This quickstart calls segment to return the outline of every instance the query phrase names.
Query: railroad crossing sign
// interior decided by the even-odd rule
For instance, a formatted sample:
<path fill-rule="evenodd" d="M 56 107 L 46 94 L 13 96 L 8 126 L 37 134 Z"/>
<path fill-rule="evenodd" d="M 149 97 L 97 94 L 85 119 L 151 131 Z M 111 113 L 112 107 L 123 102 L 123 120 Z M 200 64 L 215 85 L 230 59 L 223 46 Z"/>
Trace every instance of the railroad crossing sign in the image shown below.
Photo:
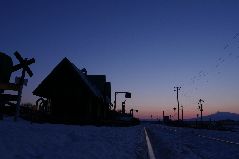
<path fill-rule="evenodd" d="M 27 79 L 25 79 L 26 72 L 31 78 L 34 75 L 29 67 L 29 65 L 35 63 L 35 59 L 33 58 L 28 60 L 26 57 L 24 60 L 20 54 L 21 53 L 15 52 L 14 54 L 17 59 L 18 59 L 19 63 L 18 65 L 12 66 L 12 62 L 11 58 L 9 56 L 5 55 L 2 53 L 0 57 L 0 62 L 2 59 L 3 63 L 3 66 L 1 66 L 3 70 L 0 69 L 0 75 L 4 76 L 2 81 L 2 78 L 0 78 L 0 107 L 4 106 L 5 103 L 9 103 L 9 101 L 17 101 L 16 105 L 16 109 L 15 120 L 16 121 L 19 115 L 20 109 L 20 105 L 22 93 L 23 85 L 26 85 L 27 83 Z M 14 72 L 21 69 L 22 69 L 22 72 L 21 77 L 17 77 L 15 81 L 15 84 L 11 83 L 9 83 L 10 77 L 12 72 Z M 16 95 L 6 94 L 2 94 L 4 90 L 11 90 L 18 91 L 18 94 Z M 10 58 L 8 60 L 7 62 L 7 58 Z"/>
<path fill-rule="evenodd" d="M 0 92 L 3 92 L 3 90 L 13 90 L 18 91 L 19 89 L 19 85 L 22 85 L 23 82 L 25 86 L 27 82 L 24 78 L 20 77 L 16 80 L 15 84 L 13 83 L 9 83 L 10 77 L 12 72 L 14 72 L 20 69 L 23 69 L 24 73 L 26 71 L 31 78 L 33 75 L 32 71 L 30 70 L 29 65 L 35 63 L 35 59 L 33 58 L 29 60 L 27 58 L 23 59 L 21 55 L 17 52 L 14 53 L 14 54 L 19 61 L 20 63 L 14 66 L 13 67 L 12 61 L 10 57 L 2 53 L 0 55 L 0 90 L 1 90 Z M 20 80 L 22 79 L 23 81 Z M 25 75 L 23 76 L 25 77 Z"/>
<path fill-rule="evenodd" d="M 35 64 L 35 59 L 33 58 L 29 60 L 27 58 L 23 59 L 21 55 L 16 51 L 14 54 L 17 59 L 18 59 L 20 63 L 14 66 L 13 65 L 12 72 L 16 71 L 20 69 L 23 69 L 23 71 L 26 71 L 31 78 L 33 75 L 32 71 L 30 70 L 29 65 L 33 64 L 34 62 Z"/>
<path fill-rule="evenodd" d="M 20 69 L 22 69 L 22 74 L 18 81 L 19 83 L 20 88 L 18 92 L 18 98 L 16 106 L 15 122 L 16 121 L 17 121 L 18 116 L 19 118 L 20 107 L 22 92 L 23 86 L 26 80 L 25 81 L 25 77 L 26 71 L 31 78 L 33 75 L 33 74 L 30 68 L 29 69 L 29 65 L 33 64 L 34 62 L 35 64 L 35 59 L 33 58 L 29 60 L 27 58 L 23 59 L 21 55 L 17 52 L 14 53 L 14 54 L 19 61 L 20 63 L 14 66 L 13 67 L 12 71 L 16 71 Z"/>

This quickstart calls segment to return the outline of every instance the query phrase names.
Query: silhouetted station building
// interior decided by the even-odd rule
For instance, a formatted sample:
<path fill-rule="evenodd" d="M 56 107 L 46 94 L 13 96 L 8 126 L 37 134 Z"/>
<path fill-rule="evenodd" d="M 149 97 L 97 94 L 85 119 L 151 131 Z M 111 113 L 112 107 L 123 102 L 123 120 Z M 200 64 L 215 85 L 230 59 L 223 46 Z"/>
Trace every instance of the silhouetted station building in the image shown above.
<path fill-rule="evenodd" d="M 106 82 L 106 75 L 87 75 L 86 69 L 79 69 L 65 57 L 53 70 L 39 85 L 33 92 L 34 95 L 50 100 L 50 112 L 50 116 L 51 120 L 59 122 L 80 123 L 93 123 L 107 118 L 110 109 L 111 103 L 111 86 L 110 82 Z"/>

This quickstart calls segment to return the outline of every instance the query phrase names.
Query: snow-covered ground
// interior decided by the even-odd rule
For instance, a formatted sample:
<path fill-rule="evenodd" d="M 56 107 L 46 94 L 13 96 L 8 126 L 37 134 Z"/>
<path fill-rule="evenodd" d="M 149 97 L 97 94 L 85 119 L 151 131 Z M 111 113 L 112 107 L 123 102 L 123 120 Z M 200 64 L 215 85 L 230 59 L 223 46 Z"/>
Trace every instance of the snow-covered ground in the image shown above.
<path fill-rule="evenodd" d="M 39 124 L 27 122 L 22 120 L 14 123 L 12 118 L 10 119 L 4 119 L 4 121 L 0 121 L 0 159 L 76 159 L 123 159 L 146 158 L 147 154 L 145 146 L 145 138 L 142 126 L 126 127 L 106 127 L 86 126 L 51 124 Z"/>
<path fill-rule="evenodd" d="M 225 159 L 239 159 L 239 132 L 214 131 L 210 130 L 202 130 L 186 128 L 174 128 L 156 124 L 150 125 L 142 125 L 131 127 L 107 127 L 85 126 L 54 124 L 40 124 L 32 123 L 22 120 L 15 123 L 11 117 L 0 122 L 0 159 L 51 159 L 55 158 L 60 159 L 129 159 L 147 159 L 147 150 L 143 126 L 147 128 L 148 134 L 153 147 L 154 152 L 157 159 Z"/>
<path fill-rule="evenodd" d="M 156 158 L 161 159 L 193 159 L 239 159 L 239 132 L 214 131 L 210 130 L 202 130 L 186 128 L 176 128 L 159 125 L 152 125 L 147 127 L 149 136 L 151 139 L 153 146 Z"/>

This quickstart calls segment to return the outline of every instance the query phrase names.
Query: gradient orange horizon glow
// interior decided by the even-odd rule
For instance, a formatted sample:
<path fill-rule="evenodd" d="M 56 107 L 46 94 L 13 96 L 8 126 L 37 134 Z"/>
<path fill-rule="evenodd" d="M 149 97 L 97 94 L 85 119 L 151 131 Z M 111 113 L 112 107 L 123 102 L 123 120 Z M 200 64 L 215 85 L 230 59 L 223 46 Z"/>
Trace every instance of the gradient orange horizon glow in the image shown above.
<path fill-rule="evenodd" d="M 174 113 L 173 109 L 160 107 L 159 108 L 155 108 L 150 110 L 145 109 L 139 110 L 139 112 L 138 113 L 134 113 L 135 117 L 142 119 L 151 119 L 151 115 L 152 115 L 152 119 L 158 119 L 162 120 L 163 116 L 163 111 L 164 109 L 165 116 L 172 116 L 172 120 L 176 120 L 177 118 L 177 109 Z M 203 116 L 205 116 L 213 114 L 219 112 L 228 112 L 235 113 L 239 114 L 238 108 L 234 106 L 222 107 L 216 107 L 217 109 L 215 110 L 215 106 L 210 106 L 205 104 L 204 107 Z M 191 106 L 192 107 L 188 106 L 188 107 L 185 106 L 183 111 L 184 119 L 187 119 L 196 118 L 198 113 L 199 117 L 201 112 L 197 109 L 196 105 L 195 107 Z M 180 120 L 182 116 L 181 113 L 182 113 L 180 109 Z"/>

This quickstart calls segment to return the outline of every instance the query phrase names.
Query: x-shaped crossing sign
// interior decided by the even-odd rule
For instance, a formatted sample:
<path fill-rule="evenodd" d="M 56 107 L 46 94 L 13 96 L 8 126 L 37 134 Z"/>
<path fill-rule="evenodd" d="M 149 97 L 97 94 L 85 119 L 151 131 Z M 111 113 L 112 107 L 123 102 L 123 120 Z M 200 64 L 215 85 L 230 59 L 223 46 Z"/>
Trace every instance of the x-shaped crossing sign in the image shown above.
<path fill-rule="evenodd" d="M 16 51 L 14 54 L 16 58 L 17 58 L 20 63 L 14 66 L 13 65 L 12 72 L 16 71 L 20 69 L 23 69 L 23 71 L 26 71 L 31 78 L 33 75 L 33 74 L 30 68 L 29 69 L 29 65 L 33 64 L 34 62 L 35 64 L 35 59 L 33 58 L 28 60 L 27 58 L 23 59 L 21 55 Z"/>

